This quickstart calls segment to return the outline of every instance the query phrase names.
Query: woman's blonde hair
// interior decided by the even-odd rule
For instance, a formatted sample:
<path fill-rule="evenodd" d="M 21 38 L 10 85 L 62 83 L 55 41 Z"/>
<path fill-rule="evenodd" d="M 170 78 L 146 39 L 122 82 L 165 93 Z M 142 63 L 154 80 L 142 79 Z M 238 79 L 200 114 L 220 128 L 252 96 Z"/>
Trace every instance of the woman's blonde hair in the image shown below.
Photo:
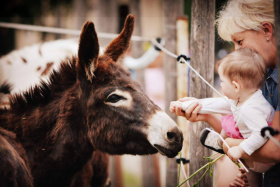
<path fill-rule="evenodd" d="M 265 80 L 266 69 L 264 61 L 262 57 L 256 52 L 251 49 L 247 48 L 241 48 L 237 50 L 236 50 L 229 54 L 219 61 L 217 65 L 221 67 L 222 68 L 222 72 L 225 77 L 229 78 L 229 80 L 234 81 L 241 80 L 243 86 L 247 88 L 260 88 L 262 87 Z"/>
<path fill-rule="evenodd" d="M 216 21 L 216 24 L 219 36 L 224 40 L 231 41 L 231 36 L 237 33 L 247 30 L 254 30 L 259 31 L 260 27 L 263 22 L 267 22 L 271 23 L 274 28 L 274 9 L 273 0 L 229 0 L 222 8 L 220 12 L 218 13 L 218 17 Z"/>

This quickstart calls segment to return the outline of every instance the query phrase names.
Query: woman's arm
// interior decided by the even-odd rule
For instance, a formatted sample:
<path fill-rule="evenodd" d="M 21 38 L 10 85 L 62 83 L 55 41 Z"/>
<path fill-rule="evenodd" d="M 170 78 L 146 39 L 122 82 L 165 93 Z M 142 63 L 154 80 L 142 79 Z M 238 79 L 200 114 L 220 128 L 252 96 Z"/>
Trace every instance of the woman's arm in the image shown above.
<path fill-rule="evenodd" d="M 206 122 L 217 132 L 220 133 L 222 129 L 221 122 L 221 120 L 219 116 L 212 114 L 204 114 L 206 115 L 205 118 L 206 118 L 205 121 Z"/>
<path fill-rule="evenodd" d="M 243 159 L 247 159 L 260 162 L 274 162 L 279 163 L 280 161 L 280 147 L 277 146 L 272 140 L 268 140 L 266 144 L 256 151 L 250 156 L 245 153 L 242 156 Z M 280 126 L 279 122 L 280 118 L 280 112 L 278 111 L 276 111 L 272 123 L 272 128 L 279 130 L 280 130 Z M 243 140 L 239 139 L 237 139 L 227 138 L 226 141 L 230 147 L 239 145 Z M 276 136 L 273 137 L 277 139 L 276 140 L 280 142 L 280 136 L 279 134 Z M 223 148 L 225 152 L 226 154 L 228 150 L 226 146 L 224 144 Z"/>
<path fill-rule="evenodd" d="M 220 133 L 222 129 L 221 124 L 220 117 L 214 114 L 199 114 L 199 112 L 202 107 L 202 105 L 197 101 L 189 105 L 185 111 L 182 110 L 182 104 L 179 108 L 178 106 L 180 105 L 175 106 L 176 102 L 171 102 L 170 107 L 170 111 L 178 116 L 182 116 L 184 117 L 191 122 L 205 121 L 206 122 L 217 132 Z M 189 97 L 186 97 L 179 99 L 179 102 L 190 101 L 188 100 L 193 100 L 196 98 Z"/>

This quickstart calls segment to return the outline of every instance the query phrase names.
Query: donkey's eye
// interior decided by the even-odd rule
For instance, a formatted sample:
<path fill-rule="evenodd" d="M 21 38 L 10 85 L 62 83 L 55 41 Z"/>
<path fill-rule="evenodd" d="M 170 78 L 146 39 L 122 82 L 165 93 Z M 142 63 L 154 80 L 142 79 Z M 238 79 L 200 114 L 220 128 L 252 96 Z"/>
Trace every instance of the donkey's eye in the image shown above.
<path fill-rule="evenodd" d="M 106 102 L 115 103 L 119 101 L 120 100 L 127 100 L 127 99 L 123 97 L 116 94 L 113 94 L 109 96 L 106 100 Z"/>

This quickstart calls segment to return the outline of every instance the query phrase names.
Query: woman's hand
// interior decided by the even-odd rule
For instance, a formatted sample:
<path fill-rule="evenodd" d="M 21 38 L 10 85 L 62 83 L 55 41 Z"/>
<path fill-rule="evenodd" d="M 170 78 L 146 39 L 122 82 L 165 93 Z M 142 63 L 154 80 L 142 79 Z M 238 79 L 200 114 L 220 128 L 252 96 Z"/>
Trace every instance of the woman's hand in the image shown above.
<path fill-rule="evenodd" d="M 239 168 L 240 173 L 237 176 L 232 183 L 229 184 L 230 187 L 249 187 L 248 179 L 247 176 L 246 172 L 243 168 Z"/>
<path fill-rule="evenodd" d="M 198 104 L 198 102 L 195 102 L 190 105 L 186 110 L 185 112 L 182 108 L 182 102 L 193 100 L 196 100 L 196 98 L 190 97 L 185 97 L 183 98 L 182 98 L 177 101 L 173 101 L 170 103 L 170 107 L 169 108 L 170 112 L 174 113 L 178 116 L 182 116 L 187 118 L 187 120 L 191 121 L 189 116 L 191 116 L 194 111 L 197 114 L 201 107 L 197 110 L 196 107 Z M 197 112 L 193 110 L 196 109 L 197 111 Z M 191 122 L 195 122 L 197 121 L 193 121 Z"/>
<path fill-rule="evenodd" d="M 181 111 L 178 111 L 178 114 L 176 113 L 177 115 L 179 114 L 184 116 L 188 120 L 192 122 L 205 121 L 206 121 L 208 115 L 206 114 L 200 114 L 198 113 L 202 107 L 200 103 L 197 101 L 198 102 L 194 102 L 188 106 L 188 107 L 182 114 Z M 192 97 L 185 97 L 178 100 L 181 102 L 183 102 L 193 100 L 197 100 L 196 98 Z"/>
<path fill-rule="evenodd" d="M 169 110 L 173 113 L 174 113 L 178 116 L 182 116 L 184 117 L 191 122 L 205 121 L 206 122 L 217 132 L 220 132 L 222 128 L 221 129 L 221 124 L 220 120 L 217 116 L 210 114 L 199 114 L 199 112 L 202 106 L 198 101 L 191 103 L 185 111 L 183 111 L 182 106 L 182 102 L 193 100 L 197 100 L 196 98 L 192 97 L 185 97 L 183 98 L 182 98 L 177 101 L 172 101 L 170 104 Z"/>

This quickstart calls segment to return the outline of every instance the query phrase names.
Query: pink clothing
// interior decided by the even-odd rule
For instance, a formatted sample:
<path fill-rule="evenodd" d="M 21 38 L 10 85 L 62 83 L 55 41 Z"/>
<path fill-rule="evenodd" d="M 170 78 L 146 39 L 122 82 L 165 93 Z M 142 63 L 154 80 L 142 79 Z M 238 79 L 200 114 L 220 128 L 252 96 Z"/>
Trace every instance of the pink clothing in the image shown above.
<path fill-rule="evenodd" d="M 244 139 L 240 132 L 239 131 L 238 127 L 236 125 L 236 121 L 235 123 L 233 115 L 229 115 L 225 116 L 222 116 L 221 121 L 222 129 L 224 130 L 228 137 L 238 139 Z M 248 166 L 251 167 L 249 168 L 256 172 L 263 173 L 267 171 L 273 166 L 276 164 L 272 163 L 267 163 L 253 162 L 252 165 Z M 271 124 L 272 123 L 268 122 L 268 125 L 271 126 Z"/>
<path fill-rule="evenodd" d="M 233 115 L 226 115 L 228 116 L 223 116 L 221 119 L 221 124 L 223 129 L 227 135 L 228 136 L 231 138 L 240 139 L 244 139 L 240 132 L 239 131 L 238 127 L 236 125 L 236 121 L 235 123 Z"/>
<path fill-rule="evenodd" d="M 222 128 L 225 132 L 230 138 L 240 139 L 244 139 L 243 137 L 239 131 L 238 127 L 236 125 L 236 121 L 235 123 L 233 115 L 229 115 L 225 116 L 222 116 L 221 121 Z M 269 122 L 268 121 L 268 125 L 271 126 L 271 123 Z"/>

